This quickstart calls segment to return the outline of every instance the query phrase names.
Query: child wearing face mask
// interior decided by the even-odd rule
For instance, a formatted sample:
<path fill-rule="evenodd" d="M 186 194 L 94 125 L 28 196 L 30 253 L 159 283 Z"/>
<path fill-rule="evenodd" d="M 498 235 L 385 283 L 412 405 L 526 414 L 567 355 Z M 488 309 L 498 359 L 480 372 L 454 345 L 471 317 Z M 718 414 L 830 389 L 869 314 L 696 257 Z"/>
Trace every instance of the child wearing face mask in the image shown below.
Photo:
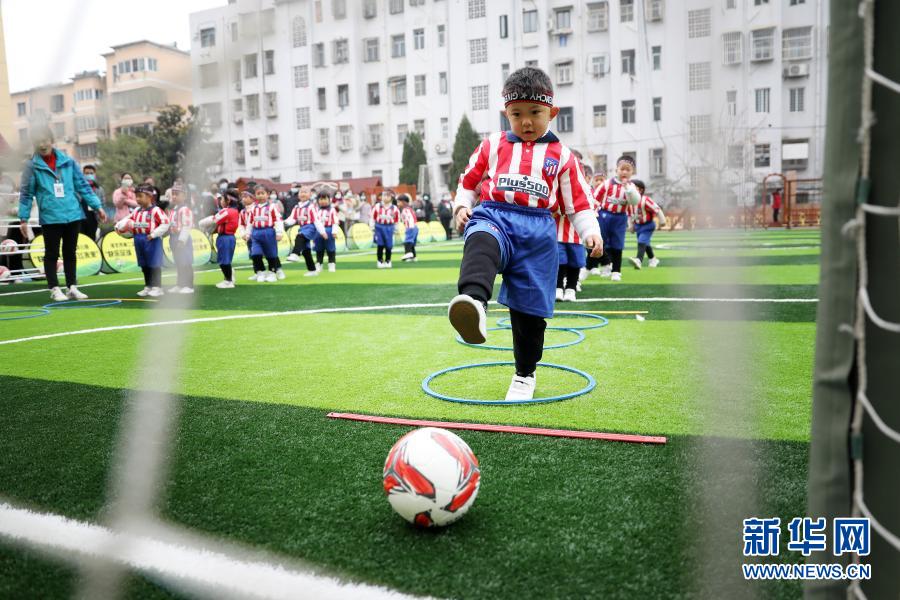
<path fill-rule="evenodd" d="M 120 187 L 115 190 L 113 194 L 113 204 L 116 210 L 115 217 L 116 222 L 128 217 L 133 210 L 138 206 L 135 196 L 134 187 L 134 179 L 130 173 L 123 173 L 120 179 Z"/>

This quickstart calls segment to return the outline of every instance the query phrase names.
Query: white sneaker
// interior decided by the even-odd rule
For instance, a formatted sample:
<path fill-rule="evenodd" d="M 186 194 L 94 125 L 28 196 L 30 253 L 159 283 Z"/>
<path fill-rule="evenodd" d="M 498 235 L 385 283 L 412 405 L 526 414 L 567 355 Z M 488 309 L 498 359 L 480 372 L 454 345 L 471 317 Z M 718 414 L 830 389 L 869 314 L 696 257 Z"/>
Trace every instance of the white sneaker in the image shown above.
<path fill-rule="evenodd" d="M 292 262 L 298 262 L 301 260 L 299 256 L 294 253 L 290 253 L 286 259 L 287 261 Z"/>
<path fill-rule="evenodd" d="M 257 281 L 259 280 L 258 276 L 259 274 L 255 272 L 249 278 L 248 276 L 248 280 L 253 281 Z"/>
<path fill-rule="evenodd" d="M 611 281 L 617 282 L 621 281 L 622 277 L 620 272 L 613 272 L 610 277 Z"/>
<path fill-rule="evenodd" d="M 577 282 L 576 285 L 576 292 L 580 292 L 579 293 L 582 291 L 582 287 L 581 282 Z"/>
<path fill-rule="evenodd" d="M 176 294 L 180 293 L 182 288 L 178 286 L 173 286 L 166 291 L 171 294 Z"/>
<path fill-rule="evenodd" d="M 286 275 L 283 270 L 283 269 L 279 268 L 275 273 L 278 280 L 282 280 L 286 279 Z"/>
<path fill-rule="evenodd" d="M 145 297 L 149 295 L 150 291 L 150 287 L 144 287 L 143 289 L 138 292 L 137 291 L 137 296 L 141 297 Z"/>
<path fill-rule="evenodd" d="M 68 286 L 67 297 L 73 300 L 84 300 L 88 299 L 88 296 L 77 289 L 77 286 Z"/>
<path fill-rule="evenodd" d="M 377 264 L 377 268 L 380 269 L 386 268 L 385 267 L 385 263 L 384 263 L 380 261 Z"/>
<path fill-rule="evenodd" d="M 466 343 L 479 344 L 486 342 L 486 314 L 484 304 L 468 295 L 460 294 L 451 300 L 448 310 L 448 316 L 452 325 Z"/>
<path fill-rule="evenodd" d="M 590 270 L 589 272 L 585 267 L 583 267 L 579 270 L 579 274 L 578 279 L 579 283 L 582 282 L 588 278 L 589 274 L 591 274 Z"/>
<path fill-rule="evenodd" d="M 417 262 L 417 257 L 414 256 L 411 260 L 411 262 Z"/>
<path fill-rule="evenodd" d="M 277 275 L 273 272 L 269 271 L 263 274 L 263 281 L 271 283 L 271 282 L 275 282 L 278 280 Z"/>
<path fill-rule="evenodd" d="M 651 268 L 656 268 L 659 264 L 660 263 L 659 259 L 654 257 L 655 258 L 650 259 L 649 262 L 648 266 Z"/>
<path fill-rule="evenodd" d="M 385 265 L 385 267 L 383 268 L 390 269 L 392 268 L 392 264 L 391 261 L 388 261 L 384 263 Z"/>
<path fill-rule="evenodd" d="M 407 261 L 413 259 L 414 257 L 412 253 L 410 252 L 403 254 L 402 259 L 403 261 Z"/>
<path fill-rule="evenodd" d="M 235 287 L 235 285 L 233 281 L 228 280 L 224 280 L 215 285 L 217 288 L 222 289 L 231 289 Z"/>
<path fill-rule="evenodd" d="M 195 293 L 193 288 L 187 287 L 185 287 L 180 289 L 179 294 L 186 295 L 194 294 Z"/>
<path fill-rule="evenodd" d="M 69 298 L 63 293 L 59 287 L 55 287 L 50 290 L 50 296 L 52 301 L 57 302 L 65 301 Z"/>
<path fill-rule="evenodd" d="M 555 296 L 555 300 L 558 301 L 562 301 L 563 299 L 564 294 L 564 290 L 561 288 L 556 288 Z"/>
<path fill-rule="evenodd" d="M 336 272 L 336 264 L 334 263 L 329 263 L 328 266 L 328 271 L 334 273 L 332 272 Z"/>
<path fill-rule="evenodd" d="M 151 297 L 160 297 L 164 295 L 164 291 L 159 287 L 151 287 L 147 295 Z"/>
<path fill-rule="evenodd" d="M 531 376 L 525 377 L 514 375 L 505 398 L 506 401 L 517 401 L 532 400 L 534 396 L 534 392 L 536 384 L 536 378 L 533 373 Z"/>
<path fill-rule="evenodd" d="M 316 263 L 316 266 L 315 264 L 316 271 L 321 272 L 322 270 L 322 264 L 320 263 Z"/>
<path fill-rule="evenodd" d="M 265 282 L 266 280 L 266 276 L 265 272 L 259 272 L 254 275 L 253 279 L 258 282 Z"/>
<path fill-rule="evenodd" d="M 564 290 L 563 301 L 571 302 L 576 300 L 576 290 L 574 289 L 568 288 Z"/>
<path fill-rule="evenodd" d="M 633 264 L 635 269 L 640 270 L 642 267 L 642 261 L 635 257 L 629 257 L 629 261 Z"/>
<path fill-rule="evenodd" d="M 607 265 L 601 269 L 600 276 L 603 278 L 607 278 L 611 276 L 612 272 L 612 267 L 611 265 Z"/>
<path fill-rule="evenodd" d="M 599 276 L 602 274 L 600 269 L 596 267 L 594 268 L 592 268 L 589 272 L 589 274 L 597 276 Z"/>
<path fill-rule="evenodd" d="M 311 271 L 307 271 L 304 275 L 304 277 L 309 277 L 318 276 L 319 274 L 319 272 L 315 270 Z"/>

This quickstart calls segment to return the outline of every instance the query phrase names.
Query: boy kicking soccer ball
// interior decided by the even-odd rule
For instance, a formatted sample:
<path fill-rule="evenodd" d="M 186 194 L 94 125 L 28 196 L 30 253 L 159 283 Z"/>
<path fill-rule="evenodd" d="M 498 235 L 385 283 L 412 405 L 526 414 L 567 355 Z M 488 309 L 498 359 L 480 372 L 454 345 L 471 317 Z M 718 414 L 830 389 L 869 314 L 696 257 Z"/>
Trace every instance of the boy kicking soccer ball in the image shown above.
<path fill-rule="evenodd" d="M 665 226 L 666 218 L 661 208 L 648 196 L 644 194 L 645 186 L 642 181 L 635 179 L 634 183 L 641 195 L 641 199 L 634 209 L 632 219 L 632 227 L 637 236 L 638 246 L 637 256 L 628 258 L 636 269 L 641 269 L 645 252 L 649 260 L 649 267 L 654 268 L 658 266 L 659 261 L 655 256 L 651 243 L 651 239 L 656 227 L 654 217 L 659 219 L 660 226 Z"/>
<path fill-rule="evenodd" d="M 504 275 L 498 302 L 509 307 L 516 369 L 506 396 L 507 401 L 531 400 L 534 394 L 536 365 L 542 357 L 546 319 L 553 315 L 558 258 L 556 227 L 551 212 L 555 210 L 563 212 L 594 257 L 601 254 L 603 245 L 597 220 L 591 208 L 590 191 L 576 156 L 549 130 L 549 123 L 560 111 L 553 104 L 553 88 L 549 78 L 541 69 L 525 67 L 510 75 L 503 87 L 505 111 L 512 131 L 493 133 L 478 146 L 460 178 L 454 208 L 457 227 L 465 230 L 464 251 L 458 283 L 459 294 L 450 302 L 448 314 L 452 325 L 466 342 L 480 344 L 486 340 L 486 305 L 492 294 L 496 273 Z M 481 204 L 473 210 L 473 205 L 480 194 Z"/>

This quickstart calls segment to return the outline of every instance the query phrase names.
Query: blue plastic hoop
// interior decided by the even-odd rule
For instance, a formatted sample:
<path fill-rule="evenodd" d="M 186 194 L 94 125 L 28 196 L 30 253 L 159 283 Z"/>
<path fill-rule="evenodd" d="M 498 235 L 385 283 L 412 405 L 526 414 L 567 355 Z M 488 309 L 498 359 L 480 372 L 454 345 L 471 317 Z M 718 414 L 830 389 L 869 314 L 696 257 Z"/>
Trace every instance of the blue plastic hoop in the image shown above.
<path fill-rule="evenodd" d="M 115 299 L 114 300 L 104 301 L 80 300 L 71 300 L 55 302 L 50 303 L 43 306 L 44 309 L 59 309 L 82 308 L 96 308 L 121 304 L 123 300 Z"/>
<path fill-rule="evenodd" d="M 547 346 L 543 346 L 543 350 L 562 348 L 572 346 L 581 342 L 585 339 L 585 335 L 580 331 L 572 328 L 554 327 L 547 327 L 546 330 L 552 330 L 565 331 L 573 333 L 577 336 L 575 340 L 563 343 L 555 344 Z M 513 346 L 500 346 L 484 344 L 473 344 L 465 342 L 458 334 L 455 340 L 460 344 L 471 347 L 488 350 L 492 350 L 513 351 Z M 487 328 L 487 331 L 509 330 L 510 327 L 499 326 Z"/>
<path fill-rule="evenodd" d="M 31 308 L 29 309 L 17 309 L 0 311 L 0 315 L 14 313 L 38 313 L 36 314 L 30 314 L 21 316 L 7 317 L 0 317 L 0 321 L 34 318 L 47 315 L 51 312 L 45 308 Z"/>
<path fill-rule="evenodd" d="M 588 313 L 564 312 L 566 313 L 557 313 L 557 316 L 564 315 L 569 316 L 590 318 L 600 321 L 599 323 L 593 325 L 581 326 L 567 326 L 566 329 L 581 331 L 600 328 L 608 325 L 609 321 L 606 317 L 599 315 Z M 503 317 L 496 322 L 499 327 L 509 327 L 509 317 Z"/>
<path fill-rule="evenodd" d="M 424 379 L 421 386 L 423 391 L 427 394 L 438 399 L 457 403 L 487 405 L 511 405 L 545 403 L 565 400 L 589 393 L 596 387 L 596 380 L 589 374 L 575 368 L 561 365 L 546 363 L 538 363 L 538 367 L 547 367 L 574 373 L 584 378 L 588 382 L 585 387 L 577 391 L 561 395 L 543 398 L 536 398 L 529 400 L 508 401 L 504 400 L 486 400 L 459 398 L 445 395 L 434 391 L 430 386 L 431 381 L 444 374 L 466 369 L 485 367 L 515 365 L 514 361 L 499 361 L 479 363 L 450 367 L 433 373 Z"/>

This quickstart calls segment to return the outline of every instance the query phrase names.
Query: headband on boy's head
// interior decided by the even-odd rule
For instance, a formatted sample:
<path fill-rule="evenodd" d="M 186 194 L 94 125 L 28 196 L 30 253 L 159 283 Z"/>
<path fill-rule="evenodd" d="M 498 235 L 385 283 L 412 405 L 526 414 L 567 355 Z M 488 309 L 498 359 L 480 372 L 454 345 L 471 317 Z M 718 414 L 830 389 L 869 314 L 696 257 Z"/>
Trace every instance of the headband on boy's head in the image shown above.
<path fill-rule="evenodd" d="M 550 90 L 539 90 L 528 93 L 521 93 L 517 91 L 513 91 L 503 94 L 504 102 L 504 106 L 518 102 L 526 102 L 542 104 L 551 107 L 553 106 L 553 92 Z"/>
<path fill-rule="evenodd" d="M 241 191 L 241 197 L 246 196 L 253 198 L 255 198 L 255 196 L 253 192 L 248 189 L 245 189 Z"/>
<path fill-rule="evenodd" d="M 636 165 L 635 159 L 632 157 L 627 155 L 623 155 L 617 159 L 616 165 L 618 165 L 623 162 L 630 164 L 633 167 L 637 166 Z"/>

